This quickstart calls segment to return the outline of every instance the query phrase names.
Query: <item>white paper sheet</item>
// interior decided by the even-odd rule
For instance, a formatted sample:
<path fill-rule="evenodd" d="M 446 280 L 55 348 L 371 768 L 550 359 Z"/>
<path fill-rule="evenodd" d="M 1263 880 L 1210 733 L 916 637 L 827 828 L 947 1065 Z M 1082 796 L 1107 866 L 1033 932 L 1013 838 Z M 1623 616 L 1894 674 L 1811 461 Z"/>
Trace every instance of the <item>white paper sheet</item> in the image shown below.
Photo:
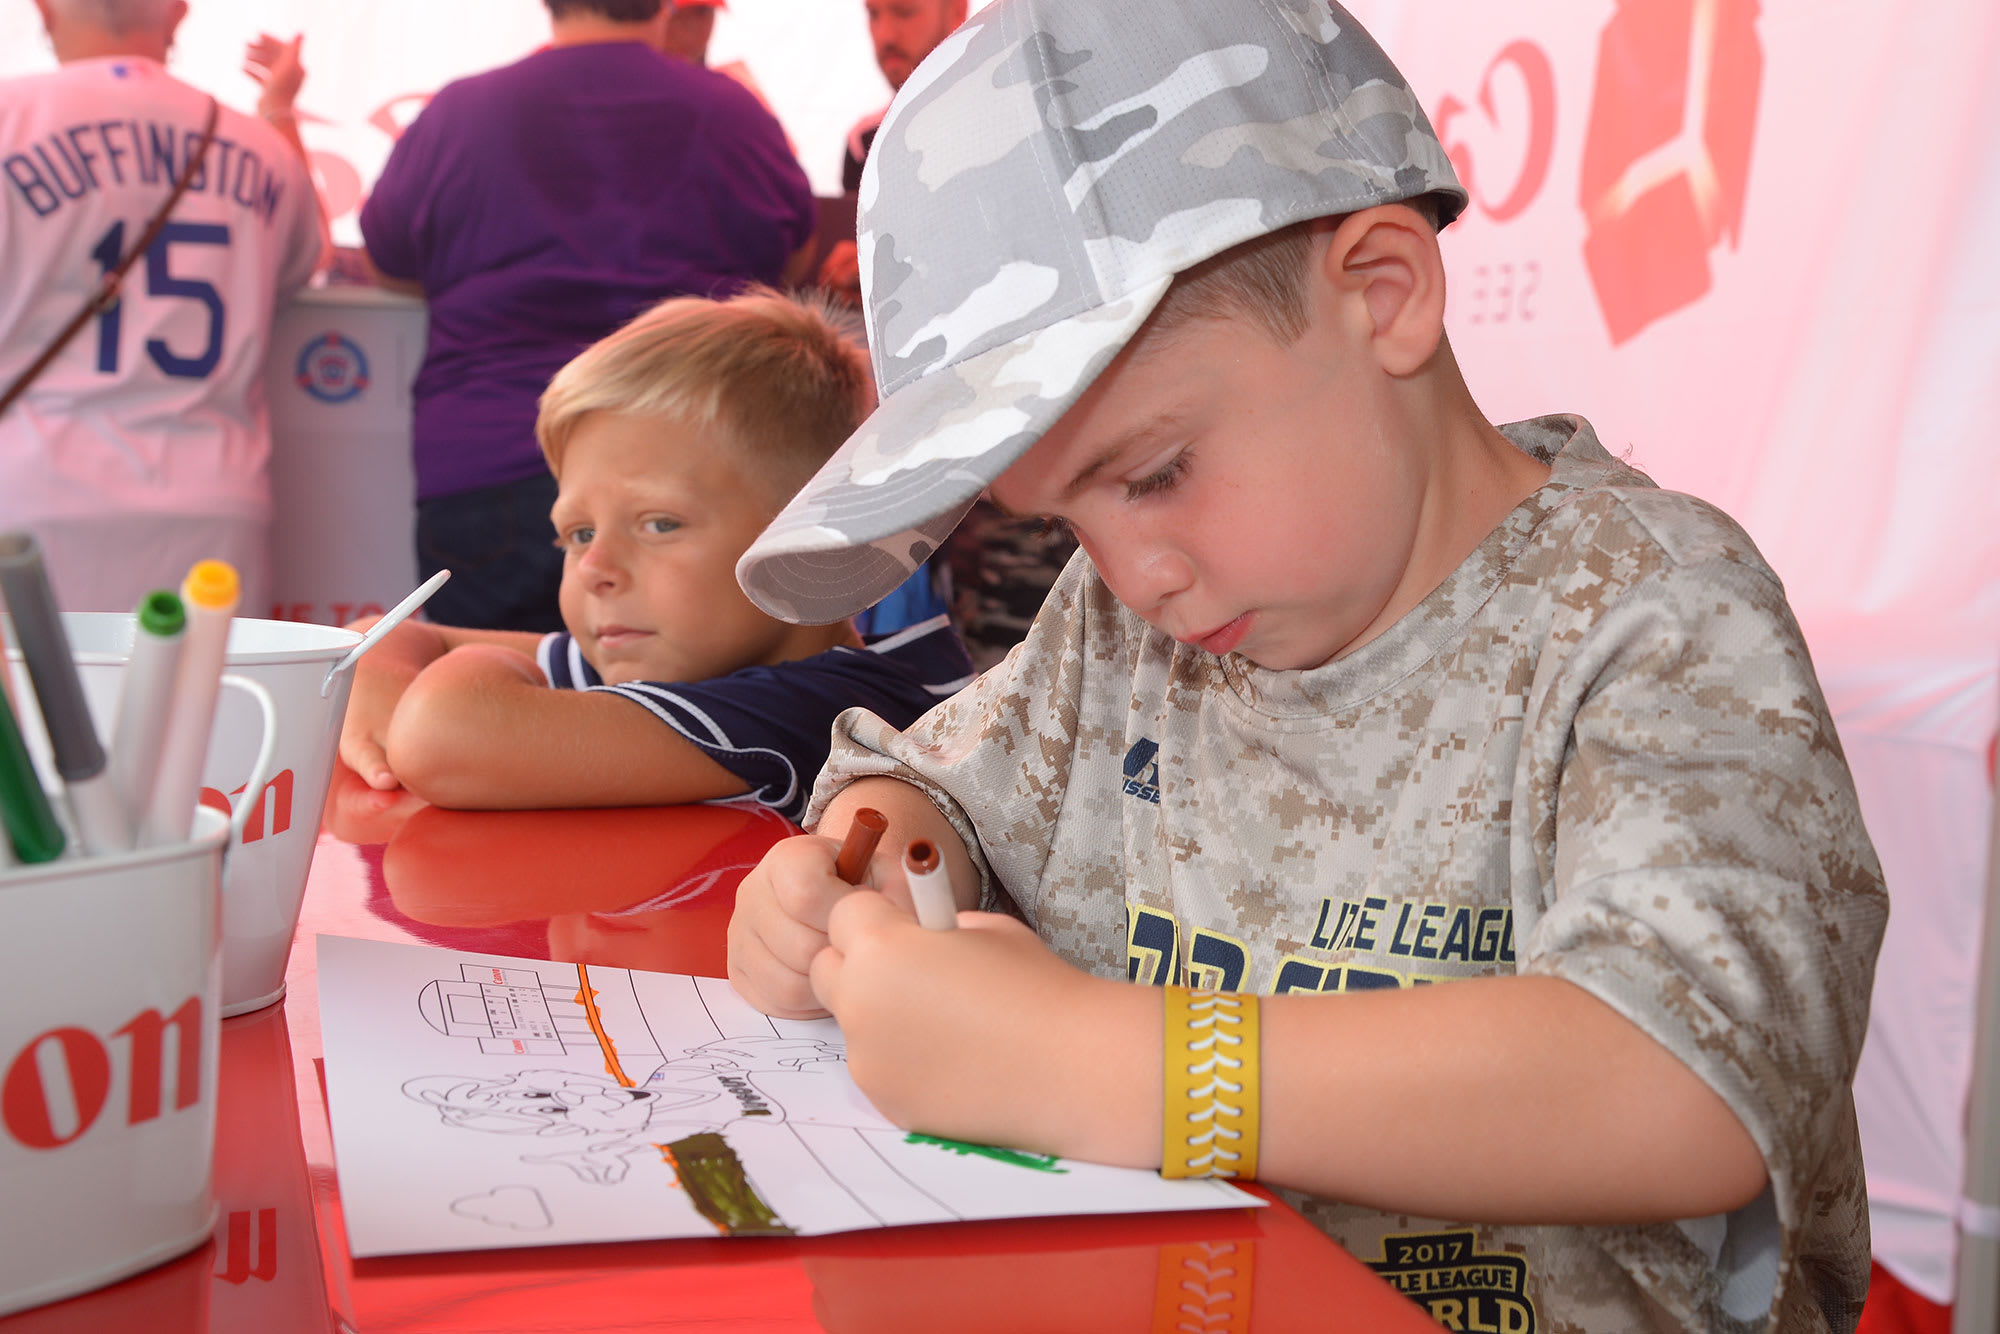
<path fill-rule="evenodd" d="M 728 1235 L 802 1235 L 951 1220 L 1201 1209 L 1263 1203 L 1223 1181 L 1166 1181 L 1151 1173 L 912 1137 L 876 1113 L 849 1078 L 841 1033 L 834 1022 L 773 1020 L 751 1008 L 725 981 L 324 936 L 318 938 L 319 1003 L 334 1147 L 351 1254 L 357 1257 L 596 1241 Z"/>

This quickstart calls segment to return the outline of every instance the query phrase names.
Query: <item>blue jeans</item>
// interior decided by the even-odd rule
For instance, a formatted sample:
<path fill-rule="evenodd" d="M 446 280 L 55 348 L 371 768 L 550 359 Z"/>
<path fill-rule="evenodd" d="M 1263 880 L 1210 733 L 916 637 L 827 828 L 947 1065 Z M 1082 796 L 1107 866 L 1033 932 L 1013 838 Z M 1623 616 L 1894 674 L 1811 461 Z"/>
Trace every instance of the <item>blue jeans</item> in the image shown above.
<path fill-rule="evenodd" d="M 448 568 L 453 575 L 425 606 L 426 617 L 433 622 L 469 628 L 545 632 L 563 629 L 558 602 L 563 561 L 548 516 L 558 488 L 553 477 L 545 473 L 527 479 L 418 501 L 415 550 L 421 579 Z"/>

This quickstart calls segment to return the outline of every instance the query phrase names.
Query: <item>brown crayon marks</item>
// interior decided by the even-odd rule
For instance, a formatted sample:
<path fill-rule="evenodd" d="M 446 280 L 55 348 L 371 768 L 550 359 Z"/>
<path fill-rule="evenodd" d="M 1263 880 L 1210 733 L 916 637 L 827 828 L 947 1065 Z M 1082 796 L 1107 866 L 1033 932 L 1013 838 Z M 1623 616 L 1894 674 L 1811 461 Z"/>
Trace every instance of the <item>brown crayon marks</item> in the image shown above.
<path fill-rule="evenodd" d="M 725 1236 L 791 1236 L 795 1231 L 778 1218 L 750 1184 L 742 1162 L 722 1135 L 714 1132 L 700 1132 L 658 1147 L 697 1211 Z"/>

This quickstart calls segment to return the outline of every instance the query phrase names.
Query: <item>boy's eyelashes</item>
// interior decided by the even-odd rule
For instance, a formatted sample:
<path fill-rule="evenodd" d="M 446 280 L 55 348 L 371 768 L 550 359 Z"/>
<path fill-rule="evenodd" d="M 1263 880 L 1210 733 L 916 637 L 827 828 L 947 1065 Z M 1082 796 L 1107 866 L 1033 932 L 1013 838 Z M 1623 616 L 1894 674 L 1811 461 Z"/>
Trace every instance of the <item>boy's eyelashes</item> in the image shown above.
<path fill-rule="evenodd" d="M 1125 501 L 1129 502 L 1169 492 L 1185 478 L 1191 459 L 1192 449 L 1182 449 L 1150 474 L 1123 483 Z M 1069 519 L 1056 515 L 1037 516 L 1033 521 L 1033 532 L 1039 536 L 1073 531 Z"/>
<path fill-rule="evenodd" d="M 561 551 L 588 545 L 597 536 L 597 527 L 593 525 L 576 525 L 560 532 L 553 540 L 553 545 Z M 667 536 L 684 526 L 680 520 L 660 515 L 653 515 L 640 519 L 637 526 L 641 534 L 651 536 Z"/>
<path fill-rule="evenodd" d="M 1183 449 L 1175 454 L 1151 474 L 1125 483 L 1125 497 L 1128 501 L 1169 491 L 1183 479 L 1191 459 L 1191 449 Z"/>

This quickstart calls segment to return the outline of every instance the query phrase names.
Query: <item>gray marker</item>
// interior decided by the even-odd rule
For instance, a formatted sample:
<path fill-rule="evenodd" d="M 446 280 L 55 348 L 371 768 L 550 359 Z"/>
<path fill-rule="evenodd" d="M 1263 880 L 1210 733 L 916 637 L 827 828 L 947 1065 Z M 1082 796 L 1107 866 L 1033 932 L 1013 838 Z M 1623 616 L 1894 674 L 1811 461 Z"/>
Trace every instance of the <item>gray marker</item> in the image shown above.
<path fill-rule="evenodd" d="M 0 533 L 0 584 L 49 737 L 57 771 L 64 782 L 82 849 L 88 856 L 130 851 L 134 837 L 133 818 L 106 772 L 106 753 L 94 727 L 38 547 L 33 535 L 21 531 Z"/>

